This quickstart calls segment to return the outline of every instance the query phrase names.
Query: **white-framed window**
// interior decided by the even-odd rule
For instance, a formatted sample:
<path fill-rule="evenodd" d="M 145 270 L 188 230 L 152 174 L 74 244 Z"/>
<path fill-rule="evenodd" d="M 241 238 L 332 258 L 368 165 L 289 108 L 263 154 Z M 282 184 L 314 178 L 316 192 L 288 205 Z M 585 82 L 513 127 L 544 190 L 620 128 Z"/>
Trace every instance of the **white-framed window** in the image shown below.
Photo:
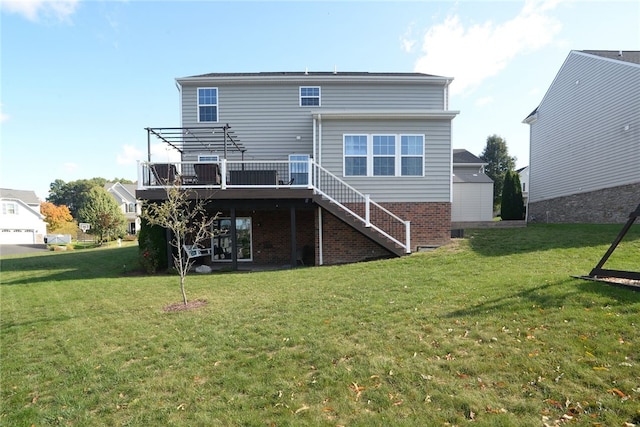
<path fill-rule="evenodd" d="M 18 205 L 17 203 L 9 202 L 3 202 L 2 205 L 2 213 L 5 215 L 17 215 L 18 213 Z"/>
<path fill-rule="evenodd" d="M 400 140 L 401 168 L 401 176 L 423 176 L 424 154 L 424 135 L 401 135 Z"/>
<path fill-rule="evenodd" d="M 204 88 L 197 88 L 197 95 L 198 117 L 198 122 L 218 122 L 218 89 L 214 87 L 206 87 Z"/>
<path fill-rule="evenodd" d="M 368 135 L 344 135 L 344 176 L 367 176 L 368 140 Z"/>
<path fill-rule="evenodd" d="M 395 176 L 396 150 L 396 140 L 395 135 L 372 135 L 373 171 L 373 176 Z"/>
<path fill-rule="evenodd" d="M 131 202 L 127 204 L 126 212 L 129 213 L 135 213 L 136 211 L 136 204 L 132 202 Z"/>
<path fill-rule="evenodd" d="M 321 106 L 320 97 L 320 87 L 311 87 L 301 86 L 299 89 L 300 106 Z"/>
<path fill-rule="evenodd" d="M 219 160 L 219 155 L 198 155 L 198 162 L 218 162 Z"/>
<path fill-rule="evenodd" d="M 417 176 L 424 176 L 424 135 L 414 134 L 343 134 L 344 146 L 344 176 Z"/>
<path fill-rule="evenodd" d="M 309 160 L 310 156 L 307 154 L 289 154 L 289 182 L 293 185 L 307 185 L 309 182 Z"/>

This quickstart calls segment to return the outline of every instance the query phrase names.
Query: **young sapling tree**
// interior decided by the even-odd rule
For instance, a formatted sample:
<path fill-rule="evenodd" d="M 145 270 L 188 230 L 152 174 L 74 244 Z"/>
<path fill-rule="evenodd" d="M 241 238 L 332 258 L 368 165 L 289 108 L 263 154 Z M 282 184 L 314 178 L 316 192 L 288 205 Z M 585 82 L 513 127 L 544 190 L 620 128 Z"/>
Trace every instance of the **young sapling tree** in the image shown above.
<path fill-rule="evenodd" d="M 188 256 L 184 249 L 185 245 L 190 245 L 194 249 L 202 249 L 206 241 L 211 238 L 214 232 L 212 225 L 217 218 L 219 214 L 208 216 L 205 207 L 206 201 L 202 199 L 190 199 L 191 191 L 182 189 L 178 183 L 167 188 L 167 198 L 161 202 L 146 203 L 141 216 L 151 225 L 157 225 L 167 229 L 172 233 L 169 243 L 176 250 L 172 252 L 173 265 L 180 277 L 180 288 L 184 305 L 188 303 L 185 288 L 185 283 L 187 275 L 196 259 Z"/>

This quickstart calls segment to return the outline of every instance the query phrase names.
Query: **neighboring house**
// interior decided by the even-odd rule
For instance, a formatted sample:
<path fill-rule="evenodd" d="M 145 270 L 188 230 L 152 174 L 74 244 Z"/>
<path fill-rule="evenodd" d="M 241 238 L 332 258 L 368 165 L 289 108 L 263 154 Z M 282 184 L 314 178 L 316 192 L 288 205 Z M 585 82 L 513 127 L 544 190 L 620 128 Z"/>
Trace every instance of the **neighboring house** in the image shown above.
<path fill-rule="evenodd" d="M 0 219 L 0 244 L 43 244 L 47 225 L 44 220 L 45 216 L 40 213 L 40 201 L 34 191 L 30 191 L 7 189 L 0 189 L 0 200 L 2 209 Z"/>
<path fill-rule="evenodd" d="M 529 166 L 527 166 L 517 170 L 521 184 L 522 192 L 523 203 L 527 206 L 528 202 L 529 180 Z"/>
<path fill-rule="evenodd" d="M 118 204 L 126 219 L 127 223 L 127 233 L 134 235 L 140 230 L 140 219 L 141 207 L 135 195 L 136 194 L 137 184 L 123 184 L 119 182 L 107 182 L 104 187 L 114 198 Z"/>
<path fill-rule="evenodd" d="M 530 221 L 561 223 L 624 223 L 640 201 L 640 51 L 598 51 L 586 50 L 570 52 L 538 107 L 523 122 L 530 125 L 530 177 L 528 215 Z"/>
<path fill-rule="evenodd" d="M 451 123 L 458 112 L 448 110 L 448 89 L 452 78 L 416 73 L 314 72 L 269 72 L 265 73 L 215 73 L 176 79 L 180 94 L 181 128 L 147 128 L 149 144 L 161 141 L 180 152 L 181 163 L 140 162 L 137 196 L 141 200 L 158 201 L 166 198 L 165 186 L 176 180 L 195 197 L 207 199 L 210 214 L 221 213 L 215 227 L 221 232 L 210 242 L 213 262 L 231 262 L 234 269 L 239 261 L 275 265 L 328 265 L 401 255 L 449 241 L 451 220 Z"/>
<path fill-rule="evenodd" d="M 465 222 L 492 221 L 493 217 L 493 180 L 484 173 L 484 167 L 488 164 L 465 149 L 453 149 L 453 186 L 452 209 L 452 222 Z"/>

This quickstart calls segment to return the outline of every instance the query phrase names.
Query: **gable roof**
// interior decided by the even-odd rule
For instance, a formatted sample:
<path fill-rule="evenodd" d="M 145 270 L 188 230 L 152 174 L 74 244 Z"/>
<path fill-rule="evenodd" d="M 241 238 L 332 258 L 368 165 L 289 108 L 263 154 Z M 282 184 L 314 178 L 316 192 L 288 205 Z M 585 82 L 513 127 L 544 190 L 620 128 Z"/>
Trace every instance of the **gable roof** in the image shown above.
<path fill-rule="evenodd" d="M 105 190 L 111 193 L 115 196 L 116 194 L 122 199 L 118 202 L 129 201 L 136 201 L 135 192 L 137 187 L 136 184 L 125 184 L 118 182 L 107 182 L 104 186 Z"/>
<path fill-rule="evenodd" d="M 569 60 L 574 55 L 588 55 L 604 61 L 614 61 L 620 64 L 635 67 L 640 66 L 640 51 L 606 50 L 571 50 L 557 73 L 538 106 L 528 115 L 523 119 L 522 123 L 530 124 L 536 123 L 538 110 L 544 101 L 551 88 Z"/>
<path fill-rule="evenodd" d="M 453 149 L 453 164 L 472 164 L 487 165 L 487 163 L 480 158 L 471 153 L 465 149 Z"/>
<path fill-rule="evenodd" d="M 635 64 L 640 64 L 640 51 L 624 51 L 620 50 L 618 51 L 596 50 L 582 50 L 583 53 L 588 54 L 619 61 L 627 62 Z"/>
<path fill-rule="evenodd" d="M 20 190 L 0 188 L 0 198 L 5 199 L 14 199 L 19 200 L 29 205 L 35 205 L 39 206 L 41 202 L 34 191 L 26 190 Z"/>

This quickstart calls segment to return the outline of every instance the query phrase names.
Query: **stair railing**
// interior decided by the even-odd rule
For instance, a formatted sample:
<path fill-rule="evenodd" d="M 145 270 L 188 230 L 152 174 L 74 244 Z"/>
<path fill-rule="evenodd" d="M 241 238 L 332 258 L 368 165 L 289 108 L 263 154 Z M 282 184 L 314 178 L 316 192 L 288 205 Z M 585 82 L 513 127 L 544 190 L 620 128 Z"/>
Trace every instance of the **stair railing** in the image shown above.
<path fill-rule="evenodd" d="M 410 234 L 410 221 L 406 221 L 379 204 L 371 200 L 368 194 L 364 194 L 359 191 L 310 159 L 310 165 L 309 170 L 312 174 L 312 179 L 314 192 L 337 206 L 350 215 L 363 223 L 365 227 L 371 228 L 404 249 L 405 253 L 411 253 Z"/>

